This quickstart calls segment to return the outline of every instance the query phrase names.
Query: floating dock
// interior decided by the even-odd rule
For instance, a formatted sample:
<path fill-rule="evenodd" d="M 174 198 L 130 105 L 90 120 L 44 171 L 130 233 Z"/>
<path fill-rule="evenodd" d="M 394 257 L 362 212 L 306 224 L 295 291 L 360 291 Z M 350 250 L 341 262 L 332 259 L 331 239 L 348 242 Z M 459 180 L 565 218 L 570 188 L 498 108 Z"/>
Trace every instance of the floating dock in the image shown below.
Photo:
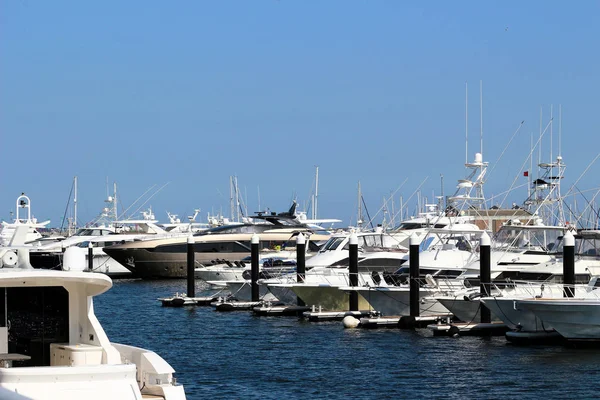
<path fill-rule="evenodd" d="M 214 302 L 210 304 L 215 307 L 216 311 L 226 312 L 231 311 L 237 311 L 250 310 L 254 308 L 262 305 L 264 303 L 261 301 L 255 302 L 249 301 L 245 302 L 239 301 L 231 301 L 229 302 Z"/>
<path fill-rule="evenodd" d="M 403 329 L 424 328 L 431 324 L 437 322 L 435 321 L 450 319 L 453 314 L 441 314 L 439 315 L 432 315 L 415 317 L 405 316 L 388 316 L 384 317 L 380 316 L 372 316 L 361 318 L 360 321 L 359 327 L 371 329 L 382 328 L 398 328 Z"/>
<path fill-rule="evenodd" d="M 215 297 L 210 296 L 204 297 L 193 297 L 175 296 L 171 297 L 157 299 L 161 302 L 162 306 L 169 307 L 197 306 L 203 306 L 208 305 L 215 300 Z"/>
<path fill-rule="evenodd" d="M 464 323 L 456 322 L 458 323 L 432 324 L 426 327 L 431 330 L 435 336 L 453 336 L 457 335 L 462 336 L 503 336 L 507 332 L 508 328 L 505 324 L 500 322 L 484 323 Z"/>
<path fill-rule="evenodd" d="M 269 305 L 263 305 L 258 307 L 254 307 L 252 310 L 255 315 L 264 316 L 301 316 L 305 312 L 311 310 L 311 307 L 304 306 L 280 305 L 271 306 Z"/>
<path fill-rule="evenodd" d="M 316 311 L 307 311 L 302 314 L 304 318 L 305 318 L 312 322 L 318 322 L 343 320 L 347 316 L 351 316 L 360 319 L 366 317 L 373 316 L 374 312 L 370 310 L 366 311 Z"/>

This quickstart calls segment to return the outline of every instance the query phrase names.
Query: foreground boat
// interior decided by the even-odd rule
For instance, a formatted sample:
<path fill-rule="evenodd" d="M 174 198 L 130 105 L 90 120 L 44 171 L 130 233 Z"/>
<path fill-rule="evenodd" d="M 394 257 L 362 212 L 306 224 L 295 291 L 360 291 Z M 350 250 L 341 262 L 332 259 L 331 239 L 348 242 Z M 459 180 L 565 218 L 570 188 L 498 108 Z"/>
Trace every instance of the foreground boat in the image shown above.
<path fill-rule="evenodd" d="M 152 351 L 122 344 L 111 343 L 94 313 L 93 297 L 102 294 L 111 288 L 112 280 L 104 274 L 81 271 L 85 266 L 85 259 L 81 249 L 69 248 L 65 253 L 65 271 L 40 270 L 31 268 L 25 250 L 20 250 L 20 262 L 16 268 L 0 268 L 0 389 L 5 389 L 33 399 L 131 399 L 154 398 L 166 400 L 186 399 L 183 386 L 176 384 L 173 368 L 163 359 Z"/>

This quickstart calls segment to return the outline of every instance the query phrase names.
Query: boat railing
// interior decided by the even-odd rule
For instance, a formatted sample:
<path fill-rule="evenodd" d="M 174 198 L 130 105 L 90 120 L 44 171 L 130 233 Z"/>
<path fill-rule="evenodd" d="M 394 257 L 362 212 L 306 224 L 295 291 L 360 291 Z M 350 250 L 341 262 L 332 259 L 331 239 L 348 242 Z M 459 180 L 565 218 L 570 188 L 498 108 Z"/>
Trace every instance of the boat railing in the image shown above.
<path fill-rule="evenodd" d="M 517 280 L 506 283 L 495 283 L 491 285 L 499 291 L 500 296 L 511 296 L 537 298 L 557 298 L 572 299 L 591 298 L 600 299 L 600 290 L 596 290 L 595 281 L 588 284 L 573 284 L 555 283 L 528 281 L 519 281 Z"/>

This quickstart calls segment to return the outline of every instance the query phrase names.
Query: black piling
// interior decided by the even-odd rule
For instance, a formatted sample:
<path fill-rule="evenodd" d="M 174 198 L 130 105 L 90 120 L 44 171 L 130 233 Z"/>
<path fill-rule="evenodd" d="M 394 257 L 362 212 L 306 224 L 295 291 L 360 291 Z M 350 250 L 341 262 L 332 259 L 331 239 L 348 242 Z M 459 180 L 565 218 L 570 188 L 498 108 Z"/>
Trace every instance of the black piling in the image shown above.
<path fill-rule="evenodd" d="M 349 283 L 351 287 L 358 287 L 358 239 L 355 233 L 352 233 L 349 239 Z M 358 291 L 350 291 L 349 300 L 349 311 L 359 311 L 358 298 Z"/>
<path fill-rule="evenodd" d="M 305 265 L 306 247 L 306 241 L 304 235 L 301 233 L 299 233 L 296 240 L 297 265 L 296 270 L 297 268 L 297 282 L 299 283 L 304 282 L 306 269 Z M 304 301 L 298 297 L 297 300 L 297 306 L 305 306 Z"/>
<path fill-rule="evenodd" d="M 409 245 L 409 279 L 410 301 L 410 317 L 420 317 L 420 302 L 419 298 L 420 294 L 419 274 L 420 274 L 419 268 L 420 268 L 419 254 L 420 240 L 414 233 L 410 238 Z"/>
<path fill-rule="evenodd" d="M 259 301 L 259 287 L 257 282 L 259 277 L 259 244 L 260 240 L 258 235 L 254 234 L 251 239 L 251 291 L 252 301 L 255 302 Z"/>
<path fill-rule="evenodd" d="M 93 271 L 93 246 L 92 242 L 88 242 L 88 266 L 87 264 L 88 271 Z"/>
<path fill-rule="evenodd" d="M 480 292 L 482 297 L 488 297 L 491 293 L 491 240 L 488 234 L 485 231 L 480 238 Z M 482 303 L 480 303 L 480 315 L 482 323 L 491 323 L 491 311 Z"/>
<path fill-rule="evenodd" d="M 194 238 L 191 234 L 187 239 L 187 296 L 191 298 L 195 298 L 195 259 Z"/>
<path fill-rule="evenodd" d="M 575 239 L 572 233 L 569 231 L 563 236 L 563 281 L 564 285 L 563 290 L 563 297 L 574 297 L 575 271 Z"/>

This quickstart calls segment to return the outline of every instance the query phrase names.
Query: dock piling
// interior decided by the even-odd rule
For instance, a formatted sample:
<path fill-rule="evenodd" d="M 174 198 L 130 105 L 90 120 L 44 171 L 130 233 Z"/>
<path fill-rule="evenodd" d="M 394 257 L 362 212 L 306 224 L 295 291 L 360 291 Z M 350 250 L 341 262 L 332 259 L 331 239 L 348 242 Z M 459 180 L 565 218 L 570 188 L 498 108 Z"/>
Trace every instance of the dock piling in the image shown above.
<path fill-rule="evenodd" d="M 187 239 L 187 297 L 191 298 L 195 298 L 195 252 L 194 245 L 195 241 L 192 235 L 189 235 Z"/>
<path fill-rule="evenodd" d="M 564 285 L 563 290 L 563 297 L 574 297 L 575 271 L 575 239 L 572 233 L 569 231 L 563 236 L 563 281 Z"/>
<path fill-rule="evenodd" d="M 259 287 L 257 282 L 259 277 L 259 246 L 260 240 L 258 235 L 254 234 L 251 239 L 251 292 L 252 302 L 259 302 Z"/>
<path fill-rule="evenodd" d="M 480 292 L 482 296 L 490 296 L 491 292 L 491 240 L 488 234 L 485 231 L 480 238 Z M 480 302 L 480 309 L 481 323 L 491 323 L 491 312 L 484 304 Z"/>
<path fill-rule="evenodd" d="M 305 265 L 306 247 L 306 241 L 304 235 L 301 233 L 299 233 L 296 239 L 297 273 L 297 282 L 299 283 L 304 282 L 306 269 Z M 297 306 L 305 306 L 304 301 L 298 297 L 297 300 Z"/>
<path fill-rule="evenodd" d="M 358 238 L 356 234 L 352 233 L 349 239 L 349 283 L 351 287 L 358 287 Z M 349 295 L 349 311 L 358 311 L 359 309 L 358 302 L 358 292 L 352 290 Z"/>
<path fill-rule="evenodd" d="M 409 247 L 409 287 L 410 293 L 409 297 L 410 301 L 410 317 L 419 317 L 420 315 L 419 293 L 420 289 L 419 281 L 420 267 L 419 255 L 420 239 L 416 234 L 410 236 Z"/>

